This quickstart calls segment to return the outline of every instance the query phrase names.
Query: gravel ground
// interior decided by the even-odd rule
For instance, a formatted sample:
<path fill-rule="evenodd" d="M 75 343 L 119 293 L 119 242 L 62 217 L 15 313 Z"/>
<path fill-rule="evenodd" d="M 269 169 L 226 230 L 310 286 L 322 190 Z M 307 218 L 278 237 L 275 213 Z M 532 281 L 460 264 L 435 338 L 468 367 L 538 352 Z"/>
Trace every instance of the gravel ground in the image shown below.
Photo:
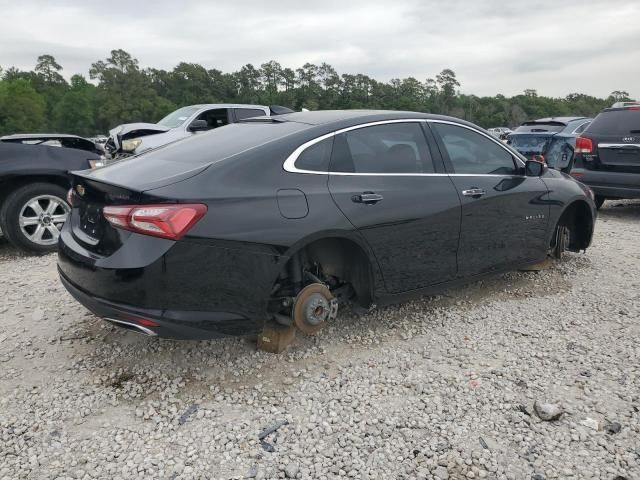
<path fill-rule="evenodd" d="M 314 337 L 299 336 L 288 352 L 279 356 L 257 351 L 250 339 L 229 339 L 207 342 L 181 342 L 152 339 L 117 329 L 93 317 L 73 301 L 56 279 L 55 256 L 21 257 L 5 243 L 0 243 L 0 479 L 58 479 L 325 478 L 532 479 L 571 478 L 619 480 L 640 479 L 640 248 L 640 202 L 606 202 L 598 221 L 594 245 L 586 254 L 571 254 L 545 271 L 509 273 L 440 295 L 378 310 L 361 317 L 342 312 L 337 323 Z M 556 421 L 542 421 L 533 407 L 537 400 L 538 411 L 557 408 L 565 413 Z M 280 425 L 260 442 L 260 431 Z"/>

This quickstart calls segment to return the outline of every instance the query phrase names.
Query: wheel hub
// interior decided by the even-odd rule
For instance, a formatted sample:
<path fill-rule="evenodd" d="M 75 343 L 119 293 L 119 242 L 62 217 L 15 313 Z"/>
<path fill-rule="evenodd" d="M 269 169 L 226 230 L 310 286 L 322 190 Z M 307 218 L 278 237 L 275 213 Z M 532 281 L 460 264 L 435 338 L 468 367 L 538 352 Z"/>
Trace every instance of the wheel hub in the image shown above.
<path fill-rule="evenodd" d="M 302 331 L 310 334 L 315 333 L 321 329 L 327 321 L 333 320 L 337 317 L 338 304 L 337 300 L 332 294 L 326 285 L 318 283 L 314 283 L 307 286 L 299 292 L 294 302 L 292 313 L 293 320 L 296 326 Z"/>

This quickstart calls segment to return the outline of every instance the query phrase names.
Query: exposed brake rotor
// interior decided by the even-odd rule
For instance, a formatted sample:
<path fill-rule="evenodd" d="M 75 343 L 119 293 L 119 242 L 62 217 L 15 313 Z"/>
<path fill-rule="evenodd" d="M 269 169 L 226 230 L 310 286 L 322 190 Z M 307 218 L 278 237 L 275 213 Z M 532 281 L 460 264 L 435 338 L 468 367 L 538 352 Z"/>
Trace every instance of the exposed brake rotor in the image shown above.
<path fill-rule="evenodd" d="M 318 332 L 327 322 L 336 319 L 338 308 L 338 300 L 334 297 L 329 289 L 326 285 L 319 283 L 312 283 L 303 288 L 295 298 L 292 313 L 293 322 L 303 333 L 312 334 Z"/>

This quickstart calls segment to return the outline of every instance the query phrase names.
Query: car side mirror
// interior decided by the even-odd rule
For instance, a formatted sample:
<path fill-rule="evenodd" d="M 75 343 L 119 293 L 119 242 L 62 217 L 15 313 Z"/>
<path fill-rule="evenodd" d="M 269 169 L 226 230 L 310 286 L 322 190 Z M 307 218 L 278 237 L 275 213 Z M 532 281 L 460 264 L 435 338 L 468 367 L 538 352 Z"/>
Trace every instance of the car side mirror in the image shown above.
<path fill-rule="evenodd" d="M 198 120 L 194 120 L 189 126 L 188 129 L 193 132 L 209 130 L 209 126 L 206 120 L 202 119 L 196 119 Z"/>
<path fill-rule="evenodd" d="M 527 160 L 525 163 L 525 175 L 533 177 L 539 177 L 543 175 L 548 167 L 544 163 L 534 160 Z"/>

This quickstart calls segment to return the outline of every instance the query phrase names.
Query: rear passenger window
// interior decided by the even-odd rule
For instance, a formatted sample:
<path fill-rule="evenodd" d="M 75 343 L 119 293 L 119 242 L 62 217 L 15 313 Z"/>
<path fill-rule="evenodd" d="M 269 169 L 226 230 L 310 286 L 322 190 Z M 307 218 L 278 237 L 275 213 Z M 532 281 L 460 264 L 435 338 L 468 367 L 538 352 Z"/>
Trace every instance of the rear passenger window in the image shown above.
<path fill-rule="evenodd" d="M 391 174 L 434 173 L 433 163 L 425 137 L 420 124 L 416 122 L 410 123 L 392 123 L 355 129 L 335 136 L 331 160 L 331 171 L 335 172 Z"/>
<path fill-rule="evenodd" d="M 513 157 L 507 150 L 492 140 L 470 129 L 454 125 L 435 122 L 431 124 L 441 138 L 455 173 L 466 174 L 482 174 L 513 175 L 517 173 Z"/>
<path fill-rule="evenodd" d="M 264 111 L 260 109 L 235 109 L 236 119 L 239 121 L 246 118 L 258 117 L 266 115 Z"/>
<path fill-rule="evenodd" d="M 295 166 L 297 169 L 322 172 L 327 172 L 328 170 L 333 140 L 333 136 L 312 145 L 305 149 L 298 157 L 295 162 Z"/>
<path fill-rule="evenodd" d="M 589 126 L 591 122 L 586 122 L 581 125 L 572 132 L 574 134 L 580 134 Z"/>

